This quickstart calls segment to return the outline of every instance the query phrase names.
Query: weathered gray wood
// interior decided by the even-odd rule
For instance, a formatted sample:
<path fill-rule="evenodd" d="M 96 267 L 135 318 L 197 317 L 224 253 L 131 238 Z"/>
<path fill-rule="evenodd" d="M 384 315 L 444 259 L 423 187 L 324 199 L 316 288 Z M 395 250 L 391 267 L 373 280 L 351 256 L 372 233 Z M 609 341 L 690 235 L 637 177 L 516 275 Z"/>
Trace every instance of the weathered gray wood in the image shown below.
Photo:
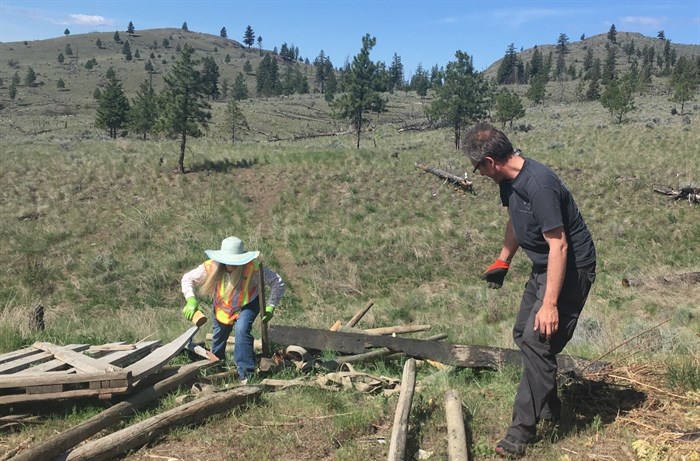
<path fill-rule="evenodd" d="M 453 389 L 448 389 L 445 393 L 445 408 L 447 428 L 448 450 L 448 461 L 468 461 L 468 448 L 466 434 L 462 412 L 462 401 L 457 391 Z"/>
<path fill-rule="evenodd" d="M 35 349 L 37 353 L 4 363 L 5 364 L 0 365 L 0 374 L 6 374 L 15 373 L 33 366 L 39 364 L 52 360 L 55 356 L 51 353 L 45 352 L 39 349 Z M 79 345 L 71 345 L 65 346 L 65 348 L 77 352 L 85 350 L 89 348 L 89 345 L 85 344 L 81 344 Z"/>
<path fill-rule="evenodd" d="M 369 301 L 365 306 L 365 307 L 356 313 L 351 319 L 351 320 L 346 323 L 345 327 L 351 328 L 356 326 L 356 325 L 369 310 L 373 305 L 373 301 Z"/>
<path fill-rule="evenodd" d="M 414 325 L 402 325 L 386 327 L 381 327 L 362 330 L 367 334 L 384 335 L 411 333 L 426 331 L 431 329 L 431 325 L 423 325 L 418 324 Z"/>
<path fill-rule="evenodd" d="M 445 180 L 454 186 L 459 188 L 470 193 L 473 189 L 473 183 L 465 178 L 460 177 L 453 174 L 444 170 L 426 165 L 421 163 L 416 163 L 415 166 L 420 169 L 435 175 L 440 178 Z"/>
<path fill-rule="evenodd" d="M 376 348 L 362 354 L 335 357 L 333 360 L 323 362 L 322 367 L 330 369 L 337 369 L 341 364 L 348 363 L 359 363 L 381 358 L 383 358 L 395 355 L 404 355 L 400 352 L 396 352 L 388 348 Z M 447 334 L 442 333 L 423 339 L 426 340 L 441 340 L 447 338 Z"/>
<path fill-rule="evenodd" d="M 61 433 L 55 435 L 33 447 L 18 454 L 12 461 L 50 460 L 102 430 L 118 422 L 125 417 L 130 416 L 142 407 L 183 384 L 195 378 L 203 366 L 208 366 L 207 362 L 201 361 L 182 366 L 178 370 L 176 374 L 144 390 L 123 402 L 118 403 L 87 420 Z"/>
<path fill-rule="evenodd" d="M 7 362 L 16 360 L 20 359 L 36 354 L 40 353 L 41 351 L 32 347 L 28 347 L 30 348 L 26 348 L 1 354 L 0 355 L 0 364 L 3 364 Z"/>
<path fill-rule="evenodd" d="M 461 345 L 444 342 L 386 336 L 378 336 L 355 333 L 335 332 L 313 328 L 270 325 L 270 340 L 280 345 L 296 345 L 315 350 L 329 350 L 347 354 L 358 354 L 366 352 L 373 347 L 385 347 L 415 358 L 434 360 L 449 365 L 473 368 L 486 368 L 497 369 L 505 365 L 522 366 L 520 350 L 491 347 Z M 557 358 L 560 371 L 580 370 L 585 367 L 593 371 L 603 368 L 605 363 L 592 363 L 585 359 L 575 358 L 559 354 Z"/>
<path fill-rule="evenodd" d="M 262 386 L 241 386 L 226 392 L 210 394 L 181 406 L 155 416 L 91 442 L 81 445 L 62 459 L 74 461 L 101 461 L 110 460 L 130 450 L 140 447 L 169 430 L 172 427 L 197 423 L 215 414 L 226 412 L 236 406 L 242 405 L 258 397 L 262 392 Z"/>
<path fill-rule="evenodd" d="M 133 380 L 137 381 L 141 379 L 145 376 L 159 369 L 186 347 L 198 330 L 198 326 L 192 326 L 187 331 L 177 338 L 164 346 L 157 349 L 141 360 L 125 368 L 125 370 L 132 372 Z"/>
<path fill-rule="evenodd" d="M 66 399 L 81 397 L 95 397 L 104 394 L 115 394 L 128 392 L 130 388 L 127 386 L 119 387 L 99 389 L 87 389 L 73 390 L 51 393 L 27 394 L 22 394 L 6 395 L 0 396 L 0 405 L 5 405 L 30 402 L 35 401 L 42 401 Z"/>
<path fill-rule="evenodd" d="M 128 380 L 130 377 L 130 373 L 124 369 L 111 372 L 84 373 L 76 374 L 54 373 L 49 372 L 30 374 L 19 374 L 4 376 L 0 380 L 0 388 L 7 388 L 26 387 L 46 385 L 76 384 L 81 383 L 97 382 L 115 380 Z"/>
<path fill-rule="evenodd" d="M 407 360 L 404 366 L 399 399 L 395 413 L 389 449 L 388 461 L 403 461 L 406 459 L 405 454 L 406 444 L 412 400 L 415 389 L 416 377 L 416 363 L 414 358 Z"/>
<path fill-rule="evenodd" d="M 131 350 L 121 351 L 117 351 L 101 356 L 98 360 L 121 367 L 124 367 L 136 362 L 149 354 L 163 343 L 159 340 L 152 340 L 150 341 L 145 341 L 134 344 L 135 348 Z"/>
<path fill-rule="evenodd" d="M 78 370 L 87 373 L 95 373 L 117 371 L 119 367 L 101 362 L 99 360 L 74 351 L 69 348 L 60 346 L 45 342 L 36 342 L 33 346 L 53 355 L 57 359 L 62 361 L 72 366 Z"/>

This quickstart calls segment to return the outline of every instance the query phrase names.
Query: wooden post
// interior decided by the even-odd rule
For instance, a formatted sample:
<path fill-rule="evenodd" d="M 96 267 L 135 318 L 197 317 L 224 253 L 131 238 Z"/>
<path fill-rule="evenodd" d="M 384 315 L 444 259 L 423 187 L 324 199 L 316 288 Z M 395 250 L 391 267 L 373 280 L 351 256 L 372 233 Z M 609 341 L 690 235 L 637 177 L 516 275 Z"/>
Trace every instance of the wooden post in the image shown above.
<path fill-rule="evenodd" d="M 405 363 L 402 378 L 400 394 L 395 414 L 389 450 L 388 461 L 403 461 L 406 459 L 405 454 L 409 418 L 412 404 L 412 400 L 415 389 L 416 377 L 416 360 L 412 358 Z"/>
<path fill-rule="evenodd" d="M 261 319 L 261 329 L 262 353 L 262 357 L 270 357 L 271 353 L 268 334 L 268 323 L 263 321 L 262 322 L 262 317 L 265 313 L 265 294 L 264 271 L 263 263 L 260 261 L 259 268 L 259 285 L 258 289 L 259 291 L 258 295 L 259 303 L 259 315 Z"/>
<path fill-rule="evenodd" d="M 354 327 L 368 311 L 373 305 L 373 301 L 369 301 L 365 307 L 361 310 L 356 313 L 350 321 L 349 320 L 345 326 L 346 327 Z"/>
<path fill-rule="evenodd" d="M 102 430 L 118 422 L 125 417 L 133 414 L 136 410 L 194 378 L 203 366 L 209 365 L 211 362 L 200 361 L 180 367 L 175 375 L 161 381 L 125 401 L 119 403 L 83 422 L 61 433 L 55 435 L 44 441 L 38 445 L 20 453 L 12 459 L 15 461 L 50 460 Z"/>
<path fill-rule="evenodd" d="M 468 451 L 466 435 L 462 413 L 462 403 L 459 395 L 457 391 L 453 389 L 448 389 L 445 393 L 445 408 L 448 436 L 448 461 L 468 461 Z"/>

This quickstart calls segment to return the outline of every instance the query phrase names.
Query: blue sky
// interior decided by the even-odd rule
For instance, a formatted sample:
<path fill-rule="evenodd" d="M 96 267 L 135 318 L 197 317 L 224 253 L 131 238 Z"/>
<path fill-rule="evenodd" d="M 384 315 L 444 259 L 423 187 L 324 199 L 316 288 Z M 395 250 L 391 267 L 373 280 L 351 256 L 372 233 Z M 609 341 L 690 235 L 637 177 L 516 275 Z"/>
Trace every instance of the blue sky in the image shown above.
<path fill-rule="evenodd" d="M 124 31 L 131 20 L 136 29 L 179 27 L 187 21 L 189 30 L 217 35 L 226 26 L 229 38 L 241 41 L 246 26 L 250 25 L 256 34 L 263 37 L 262 48 L 280 47 L 283 42 L 298 47 L 302 56 L 312 61 L 322 49 L 337 68 L 358 53 L 363 35 L 368 33 L 378 39 L 371 55 L 373 60 L 390 63 L 395 52 L 400 56 L 408 78 L 420 62 L 426 70 L 436 64 L 443 66 L 454 58 L 455 51 L 461 50 L 471 54 L 479 71 L 503 56 L 510 42 L 526 49 L 538 44 L 555 44 L 560 33 L 565 33 L 571 42 L 578 41 L 582 34 L 589 36 L 606 33 L 613 23 L 618 31 L 636 32 L 655 37 L 661 29 L 673 43 L 700 44 L 700 0 L 609 0 L 505 1 L 439 0 L 194 0 L 113 0 L 66 1 L 60 0 L 0 0 L 0 41 L 7 42 L 61 37 L 66 27 L 73 33 Z"/>

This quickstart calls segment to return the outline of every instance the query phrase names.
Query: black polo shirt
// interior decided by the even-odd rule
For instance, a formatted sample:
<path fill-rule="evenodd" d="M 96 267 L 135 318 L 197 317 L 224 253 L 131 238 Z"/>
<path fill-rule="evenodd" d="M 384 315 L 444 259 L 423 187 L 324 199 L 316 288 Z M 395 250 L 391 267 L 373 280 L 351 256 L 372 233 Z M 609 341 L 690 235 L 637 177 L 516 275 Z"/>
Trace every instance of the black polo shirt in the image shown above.
<path fill-rule="evenodd" d="M 567 268 L 582 268 L 594 263 L 596 259 L 595 247 L 590 233 L 568 188 L 550 168 L 541 163 L 531 159 L 524 159 L 523 167 L 514 180 L 499 182 L 500 193 L 502 204 L 508 208 L 517 241 L 532 261 L 534 272 L 546 272 L 549 248 L 543 234 L 558 227 L 563 227 L 568 244 Z"/>

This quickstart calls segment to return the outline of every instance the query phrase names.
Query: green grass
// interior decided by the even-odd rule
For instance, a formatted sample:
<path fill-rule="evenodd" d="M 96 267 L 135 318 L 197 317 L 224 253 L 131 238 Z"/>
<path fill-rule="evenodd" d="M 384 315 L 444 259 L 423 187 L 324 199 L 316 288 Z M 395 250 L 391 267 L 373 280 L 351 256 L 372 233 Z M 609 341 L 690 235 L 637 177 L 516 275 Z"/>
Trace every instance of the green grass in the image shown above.
<path fill-rule="evenodd" d="M 18 349 L 38 340 L 58 343 L 136 341 L 151 335 L 168 342 L 189 325 L 181 318 L 180 276 L 205 258 L 204 249 L 218 247 L 223 236 L 236 235 L 263 252 L 265 263 L 282 274 L 288 288 L 274 319 L 276 323 L 327 328 L 337 320 L 347 321 L 371 299 L 375 304 L 358 326 L 366 328 L 407 323 L 432 324 L 431 334 L 445 332 L 454 343 L 512 347 L 511 328 L 529 268 L 527 257 L 518 253 L 502 290 L 488 290 L 478 277 L 499 252 L 505 220 L 493 181 L 471 175 L 466 159 L 452 148 L 451 131 L 398 132 L 403 120 L 409 120 L 426 101 L 402 93 L 391 96 L 393 111 L 374 120 L 358 151 L 351 135 L 268 142 L 255 128 L 289 139 L 295 134 L 346 130 L 328 118 L 327 104 L 316 95 L 245 102 L 243 106 L 254 130 L 242 143 L 228 144 L 214 129 L 207 138 L 189 140 L 185 163 L 191 173 L 175 175 L 177 142 L 163 139 L 107 141 L 92 125 L 93 107 L 81 106 L 69 121 L 40 134 L 32 131 L 38 115 L 1 117 L 0 236 L 0 352 Z M 598 103 L 530 108 L 522 122 L 535 127 L 529 132 L 507 131 L 523 152 L 554 167 L 571 189 L 595 239 L 599 255 L 598 277 L 567 353 L 594 358 L 667 318 L 671 321 L 606 358 L 669 364 L 668 385 L 684 390 L 698 390 L 697 363 L 682 359 L 700 354 L 699 286 L 691 285 L 622 288 L 621 278 L 698 271 L 699 208 L 651 192 L 654 186 L 698 185 L 700 164 L 688 151 L 700 143 L 700 107 L 691 105 L 690 126 L 669 113 L 671 105 L 664 96 L 644 96 L 624 124 L 616 126 Z M 376 441 L 389 435 L 395 398 L 298 389 L 264 397 L 264 403 L 222 416 L 204 430 L 181 430 L 166 439 L 214 450 L 233 433 L 226 457 L 281 459 L 281 447 L 302 451 L 312 447 L 328 459 L 385 459 L 386 446 Z M 448 386 L 458 389 L 467 409 L 475 459 L 492 459 L 493 446 L 508 423 L 518 372 L 511 370 L 484 373 L 462 370 L 425 388 L 415 402 L 412 417 L 420 424 L 411 443 L 445 457 L 443 395 Z M 589 415 L 566 440 L 583 445 L 595 436 L 625 442 L 633 436 Z M 464 194 L 414 166 L 422 161 L 474 179 L 475 194 Z M 360 367 L 375 375 L 401 376 L 400 360 Z M 39 302 L 46 308 L 46 331 L 31 331 L 28 316 Z M 564 454 L 558 446 L 543 442 L 535 448 L 536 459 L 558 459 Z M 59 415 L 50 427 L 57 430 L 70 424 Z M 431 374 L 426 366 L 418 371 L 421 378 Z M 282 437 L 284 445 L 265 442 Z"/>

